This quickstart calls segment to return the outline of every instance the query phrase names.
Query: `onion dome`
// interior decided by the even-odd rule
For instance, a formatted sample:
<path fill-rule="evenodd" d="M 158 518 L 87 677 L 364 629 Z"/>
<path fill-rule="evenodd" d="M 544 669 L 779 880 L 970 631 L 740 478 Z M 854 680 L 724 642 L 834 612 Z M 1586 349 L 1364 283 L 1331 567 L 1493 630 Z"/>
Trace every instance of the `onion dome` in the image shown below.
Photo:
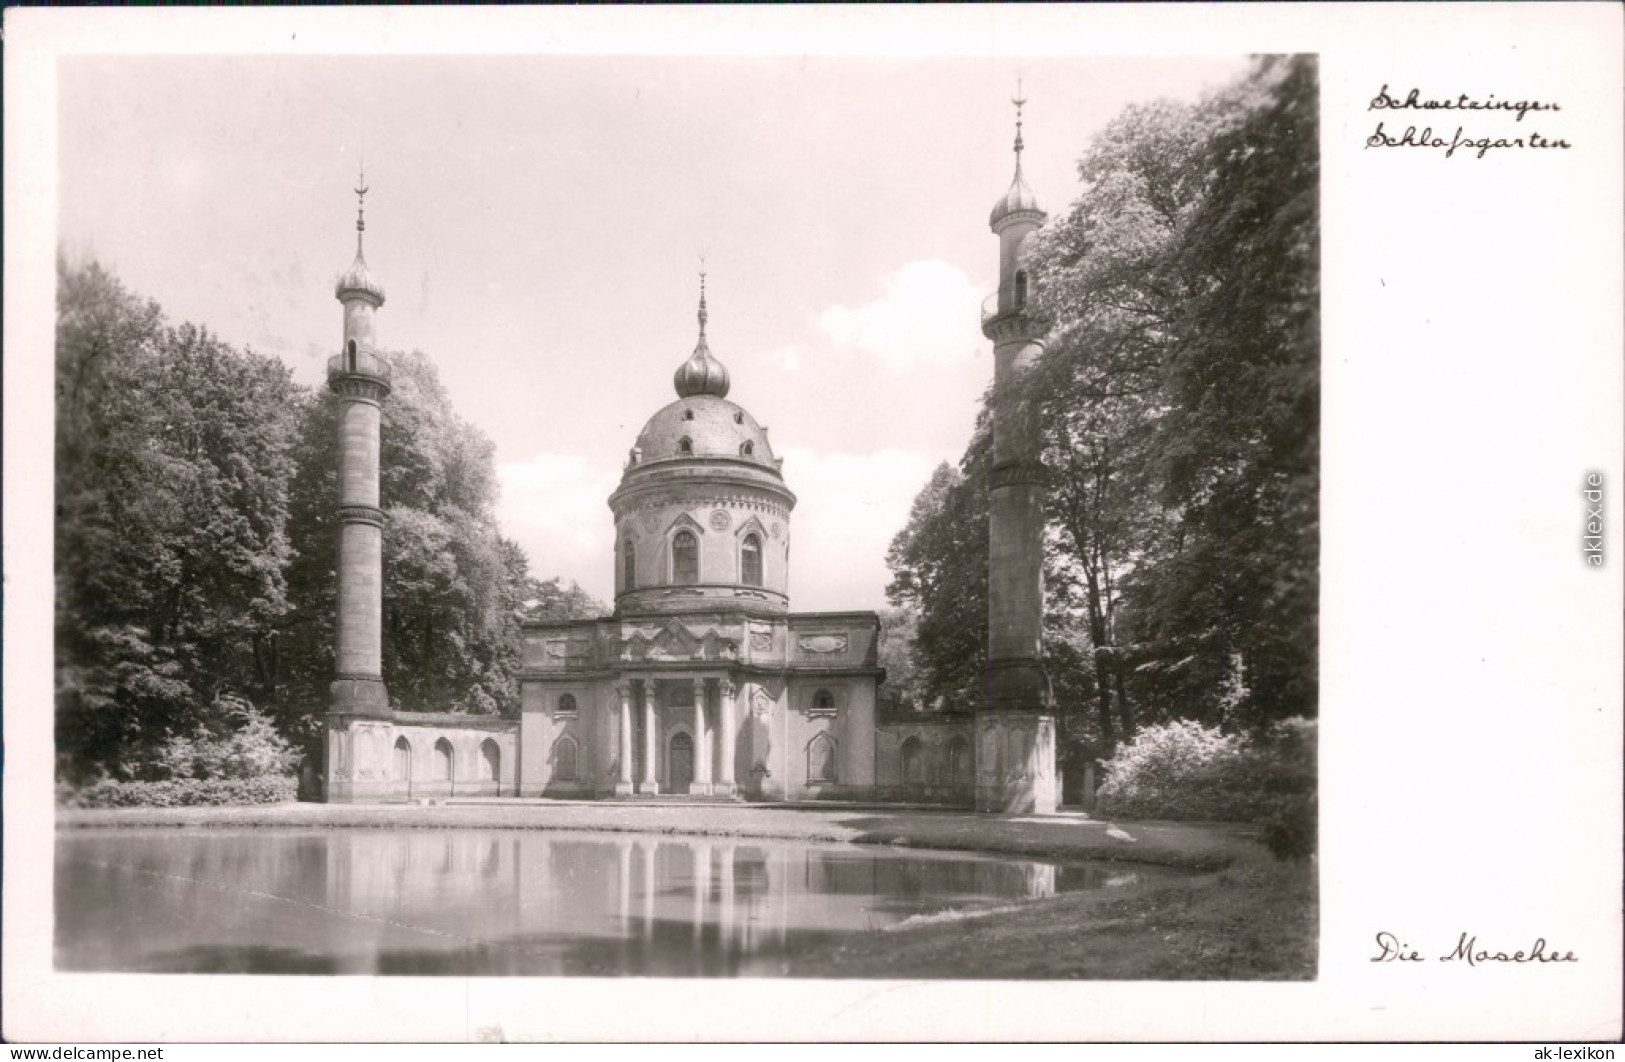
<path fill-rule="evenodd" d="M 371 277 L 363 254 L 364 214 L 364 196 L 368 190 L 363 173 L 360 182 L 355 190 L 358 194 L 357 247 L 356 256 L 349 270 L 338 279 L 335 288 L 335 296 L 341 300 L 354 296 L 359 296 L 371 300 L 375 306 L 381 306 L 385 298 L 384 288 Z"/>
<path fill-rule="evenodd" d="M 1041 221 L 1044 212 L 1036 195 L 1024 180 L 1021 164 L 1021 155 L 1023 148 L 1021 110 L 1026 101 L 1020 97 L 1018 89 L 1018 97 L 1012 101 L 1017 107 L 1016 135 L 1014 144 L 1015 158 L 1015 173 L 1009 189 L 994 205 L 990 215 L 990 226 L 997 229 L 1003 221 L 1015 214 L 1036 214 Z"/>
<path fill-rule="evenodd" d="M 709 351 L 705 330 L 708 318 L 704 287 L 704 274 L 702 271 L 700 297 L 698 313 L 699 331 L 698 341 L 692 355 L 674 373 L 674 384 L 679 398 L 709 395 L 721 399 L 727 396 L 730 384 L 728 371 Z"/>

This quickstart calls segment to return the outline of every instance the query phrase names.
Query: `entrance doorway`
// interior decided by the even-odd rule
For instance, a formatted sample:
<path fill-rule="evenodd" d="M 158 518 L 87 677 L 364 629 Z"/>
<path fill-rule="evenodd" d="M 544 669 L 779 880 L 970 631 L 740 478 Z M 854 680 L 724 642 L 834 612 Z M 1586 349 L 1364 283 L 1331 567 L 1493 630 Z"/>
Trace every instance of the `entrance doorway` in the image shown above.
<path fill-rule="evenodd" d="M 694 780 L 694 750 L 693 739 L 688 733 L 680 731 L 673 736 L 669 745 L 667 764 L 667 784 L 670 792 L 683 793 Z"/>

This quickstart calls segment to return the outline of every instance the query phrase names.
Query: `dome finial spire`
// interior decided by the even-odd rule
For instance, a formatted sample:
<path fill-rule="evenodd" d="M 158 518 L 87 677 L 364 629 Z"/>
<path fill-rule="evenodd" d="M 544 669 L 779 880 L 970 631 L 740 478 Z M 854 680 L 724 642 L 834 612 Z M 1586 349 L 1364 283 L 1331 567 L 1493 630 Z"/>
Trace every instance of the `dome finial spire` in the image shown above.
<path fill-rule="evenodd" d="M 705 268 L 705 257 L 702 253 L 699 257 L 699 274 L 700 288 L 698 314 L 700 340 L 703 344 L 705 336 L 705 330 L 708 319 L 705 290 L 706 273 Z"/>
<path fill-rule="evenodd" d="M 703 254 L 700 258 L 700 295 L 698 309 L 699 335 L 693 353 L 678 369 L 674 377 L 674 383 L 679 397 L 686 398 L 698 395 L 710 395 L 720 398 L 726 397 L 729 387 L 729 375 L 722 363 L 713 357 L 709 349 L 706 334 L 708 319 L 705 285 L 707 275 L 704 267 L 705 259 Z"/>

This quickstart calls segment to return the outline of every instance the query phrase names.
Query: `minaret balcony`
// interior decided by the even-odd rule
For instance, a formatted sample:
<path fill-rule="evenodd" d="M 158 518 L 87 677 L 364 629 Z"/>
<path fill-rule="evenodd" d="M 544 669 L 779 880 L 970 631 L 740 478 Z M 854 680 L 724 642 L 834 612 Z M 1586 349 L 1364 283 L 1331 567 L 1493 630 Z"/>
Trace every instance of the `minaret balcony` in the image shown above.
<path fill-rule="evenodd" d="M 350 380 L 378 385 L 387 393 L 391 385 L 391 366 L 387 360 L 374 353 L 365 350 L 331 356 L 327 362 L 327 375 L 330 386 L 335 386 L 343 381 Z"/>
<path fill-rule="evenodd" d="M 392 369 L 388 360 L 371 351 L 359 350 L 352 353 L 348 352 L 331 356 L 326 363 L 329 376 L 338 375 L 356 375 L 371 376 L 387 383 L 391 380 Z"/>
<path fill-rule="evenodd" d="M 986 297 L 981 308 L 981 326 L 985 337 L 996 342 L 1016 339 L 1034 339 L 1047 333 L 1054 320 L 1053 312 L 1023 288 L 1002 288 Z"/>

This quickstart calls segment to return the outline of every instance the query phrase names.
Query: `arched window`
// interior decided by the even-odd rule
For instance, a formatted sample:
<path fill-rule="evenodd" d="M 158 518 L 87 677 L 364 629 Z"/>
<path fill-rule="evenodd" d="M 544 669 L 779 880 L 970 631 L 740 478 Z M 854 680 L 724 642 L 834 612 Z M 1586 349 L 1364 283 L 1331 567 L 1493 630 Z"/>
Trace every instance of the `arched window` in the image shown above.
<path fill-rule="evenodd" d="M 971 780 L 969 746 L 964 737 L 954 737 L 947 747 L 948 779 L 953 785 L 965 784 Z"/>
<path fill-rule="evenodd" d="M 752 441 L 748 440 L 740 444 L 740 453 L 744 456 L 753 456 L 754 450 L 754 446 Z"/>
<path fill-rule="evenodd" d="M 573 739 L 564 735 L 555 743 L 553 753 L 553 781 L 577 781 L 577 746 Z"/>
<path fill-rule="evenodd" d="M 812 783 L 836 783 L 836 741 L 826 733 L 822 732 L 813 737 L 807 747 L 807 782 Z"/>
<path fill-rule="evenodd" d="M 441 738 L 434 744 L 434 780 L 452 782 L 454 778 L 454 757 L 452 745 L 446 739 Z"/>
<path fill-rule="evenodd" d="M 501 754 L 500 749 L 494 740 L 487 739 L 481 743 L 480 749 L 484 771 L 484 780 L 490 782 L 500 782 L 500 764 Z"/>
<path fill-rule="evenodd" d="M 681 455 L 691 455 L 693 451 L 692 440 L 685 436 L 680 439 L 678 443 L 678 453 Z"/>
<path fill-rule="evenodd" d="M 410 744 L 404 736 L 396 739 L 393 748 L 394 779 L 410 782 L 411 778 L 412 754 Z"/>
<path fill-rule="evenodd" d="M 828 689 L 821 689 L 816 690 L 813 701 L 813 706 L 814 710 L 835 710 L 835 703 L 833 695 Z"/>
<path fill-rule="evenodd" d="M 681 530 L 672 538 L 672 582 L 679 584 L 690 584 L 699 582 L 699 555 L 697 538 L 691 531 Z"/>
<path fill-rule="evenodd" d="M 1014 305 L 1017 310 L 1022 309 L 1026 306 L 1028 291 L 1028 283 L 1026 270 L 1018 270 L 1015 275 Z"/>
<path fill-rule="evenodd" d="M 569 693 L 564 693 L 558 698 L 557 707 L 557 713 L 561 715 L 568 715 L 577 713 L 577 702 L 573 695 Z"/>
<path fill-rule="evenodd" d="M 683 418 L 685 421 L 689 421 L 693 420 L 695 415 L 693 409 L 684 409 Z"/>
<path fill-rule="evenodd" d="M 903 743 L 901 751 L 901 760 L 903 783 L 910 785 L 924 784 L 923 746 L 919 738 L 911 737 Z"/>
<path fill-rule="evenodd" d="M 630 591 L 636 588 L 635 546 L 629 537 L 623 544 L 623 586 L 626 591 Z"/>
<path fill-rule="evenodd" d="M 763 582 L 761 541 L 757 535 L 751 534 L 744 538 L 741 548 L 741 583 L 750 586 L 761 586 Z"/>
<path fill-rule="evenodd" d="M 733 414 L 733 419 L 736 424 L 743 424 L 743 412 L 737 411 Z"/>
<path fill-rule="evenodd" d="M 357 345 L 354 339 L 347 341 L 346 350 L 346 367 L 348 371 L 355 371 L 357 366 Z"/>

